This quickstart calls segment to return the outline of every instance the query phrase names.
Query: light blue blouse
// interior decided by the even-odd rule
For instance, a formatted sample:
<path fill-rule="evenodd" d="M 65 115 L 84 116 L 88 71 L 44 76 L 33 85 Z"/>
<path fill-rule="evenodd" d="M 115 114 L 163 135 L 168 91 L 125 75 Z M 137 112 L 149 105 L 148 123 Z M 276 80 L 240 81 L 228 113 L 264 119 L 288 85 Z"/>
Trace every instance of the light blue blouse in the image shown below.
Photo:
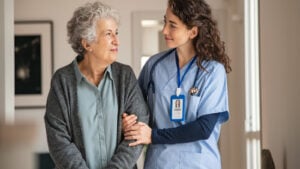
<path fill-rule="evenodd" d="M 97 87 L 88 82 L 86 78 L 82 75 L 77 65 L 76 59 L 73 61 L 76 62 L 75 67 L 75 71 L 77 82 L 78 104 L 79 115 L 82 128 L 83 138 L 86 156 L 87 164 L 90 169 L 100 169 L 105 167 L 110 160 L 113 155 L 116 148 L 117 142 L 117 129 L 118 107 L 116 91 L 115 89 L 110 66 L 106 70 L 103 78 Z"/>
<path fill-rule="evenodd" d="M 205 61 L 201 64 L 205 67 L 206 71 L 200 70 L 198 77 L 195 77 L 198 68 L 196 62 L 192 64 L 191 68 L 182 82 L 181 93 L 185 95 L 186 103 L 185 121 L 181 122 L 175 122 L 170 120 L 170 97 L 175 94 L 177 86 L 177 72 L 175 56 L 175 52 L 170 53 L 167 57 L 161 60 L 155 67 L 151 75 L 151 68 L 156 61 L 167 52 L 162 52 L 150 58 L 144 67 L 140 75 L 139 80 L 143 93 L 148 98 L 148 102 L 152 115 L 152 127 L 161 129 L 166 128 L 171 128 L 179 126 L 195 120 L 199 117 L 207 114 L 225 112 L 220 114 L 220 117 L 210 137 L 206 140 L 201 140 L 189 143 L 175 144 L 163 144 L 149 145 L 146 156 L 144 168 L 147 169 L 164 169 L 168 168 L 177 169 L 221 169 L 221 161 L 218 148 L 218 142 L 221 128 L 221 124 L 228 120 L 229 115 L 226 72 L 223 65 L 215 61 Z M 189 95 L 189 90 L 193 87 L 195 78 L 196 78 L 196 86 L 199 90 L 198 94 L 193 96 Z M 186 71 L 188 63 L 181 70 L 181 75 Z M 150 76 L 151 76 L 155 85 L 149 85 Z M 155 87 L 155 93 L 151 92 L 153 87 Z"/>

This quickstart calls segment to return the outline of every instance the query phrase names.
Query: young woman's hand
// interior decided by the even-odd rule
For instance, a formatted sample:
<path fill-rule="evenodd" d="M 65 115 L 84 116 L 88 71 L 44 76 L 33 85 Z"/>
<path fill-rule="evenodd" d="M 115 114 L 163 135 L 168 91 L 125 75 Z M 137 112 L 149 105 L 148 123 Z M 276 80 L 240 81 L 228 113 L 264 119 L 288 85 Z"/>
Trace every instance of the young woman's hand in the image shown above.
<path fill-rule="evenodd" d="M 122 129 L 124 133 L 129 127 L 130 127 L 137 123 L 137 116 L 133 114 L 129 115 L 127 113 L 123 113 L 122 116 Z"/>
<path fill-rule="evenodd" d="M 141 144 L 149 144 L 151 143 L 151 139 L 152 129 L 146 124 L 142 122 L 139 122 L 135 124 L 134 125 L 127 128 L 126 129 L 124 135 L 125 136 L 125 140 L 136 140 L 128 145 L 130 146 L 135 146 Z"/>

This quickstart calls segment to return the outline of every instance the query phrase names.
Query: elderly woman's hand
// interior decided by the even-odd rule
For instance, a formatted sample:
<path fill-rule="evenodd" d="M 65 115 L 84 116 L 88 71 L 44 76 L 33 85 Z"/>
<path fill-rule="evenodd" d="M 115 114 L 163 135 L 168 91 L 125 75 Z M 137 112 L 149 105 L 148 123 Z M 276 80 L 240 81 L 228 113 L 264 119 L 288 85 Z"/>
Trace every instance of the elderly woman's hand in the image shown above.
<path fill-rule="evenodd" d="M 141 144 L 150 144 L 151 142 L 152 129 L 146 124 L 142 122 L 138 122 L 132 126 L 127 128 L 124 134 L 125 138 L 125 140 L 136 140 L 128 145 L 130 146 L 135 146 Z"/>

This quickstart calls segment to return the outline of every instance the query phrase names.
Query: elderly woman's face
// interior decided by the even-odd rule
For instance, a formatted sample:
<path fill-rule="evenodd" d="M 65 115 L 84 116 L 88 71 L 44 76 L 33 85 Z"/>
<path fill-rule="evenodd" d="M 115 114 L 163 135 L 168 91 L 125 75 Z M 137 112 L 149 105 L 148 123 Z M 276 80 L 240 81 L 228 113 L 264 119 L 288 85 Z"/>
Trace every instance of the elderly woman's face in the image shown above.
<path fill-rule="evenodd" d="M 105 64 L 110 64 L 116 60 L 118 52 L 119 41 L 118 36 L 118 24 L 112 19 L 104 18 L 106 19 L 100 19 L 97 23 L 96 29 L 97 35 L 97 39 L 96 41 L 91 43 L 90 45 L 92 50 L 91 50 L 87 52 L 95 57 L 92 58 L 95 58 Z"/>

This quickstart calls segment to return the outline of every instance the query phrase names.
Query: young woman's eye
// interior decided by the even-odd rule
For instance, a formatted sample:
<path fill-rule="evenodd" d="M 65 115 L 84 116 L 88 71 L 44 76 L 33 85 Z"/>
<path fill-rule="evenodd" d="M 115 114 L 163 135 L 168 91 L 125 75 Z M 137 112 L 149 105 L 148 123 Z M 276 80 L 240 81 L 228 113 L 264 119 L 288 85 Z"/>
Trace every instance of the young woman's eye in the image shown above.
<path fill-rule="evenodd" d="M 176 28 L 177 27 L 173 24 L 170 24 L 171 29 L 172 28 Z"/>

